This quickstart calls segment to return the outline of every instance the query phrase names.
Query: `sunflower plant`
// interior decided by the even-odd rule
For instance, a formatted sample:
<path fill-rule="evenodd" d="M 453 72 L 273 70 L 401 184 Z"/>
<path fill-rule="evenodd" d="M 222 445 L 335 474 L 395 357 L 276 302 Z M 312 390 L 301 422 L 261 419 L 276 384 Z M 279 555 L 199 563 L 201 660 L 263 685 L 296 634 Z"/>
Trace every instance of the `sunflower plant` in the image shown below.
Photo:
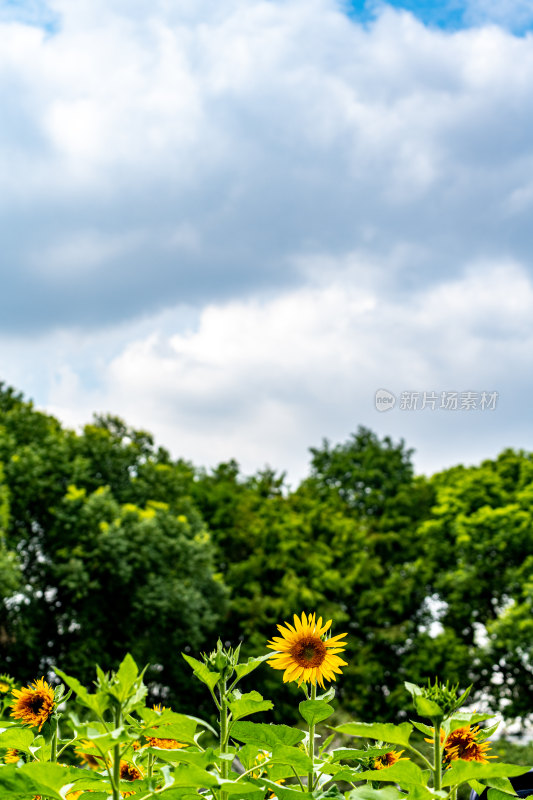
<path fill-rule="evenodd" d="M 218 717 L 215 725 L 161 705 L 148 706 L 144 674 L 128 654 L 116 672 L 104 673 L 98 666 L 92 691 L 57 668 L 56 674 L 65 684 L 54 688 L 42 678 L 22 689 L 9 688 L 10 719 L 0 724 L 0 798 L 10 800 L 117 800 L 121 798 L 179 800 L 293 800 L 304 794 L 316 800 L 403 800 L 455 800 L 458 788 L 465 783 L 479 793 L 488 787 L 490 800 L 507 800 L 513 792 L 509 778 L 525 772 L 526 768 L 497 762 L 492 756 L 489 738 L 497 726 L 484 727 L 490 716 L 463 710 L 469 692 L 436 681 L 423 687 L 405 684 L 413 699 L 415 720 L 398 724 L 354 721 L 331 727 L 326 725 L 335 712 L 335 683 L 346 663 L 341 656 L 346 650 L 345 634 L 331 634 L 332 622 L 305 612 L 280 625 L 266 647 L 271 652 L 243 661 L 238 648 L 231 648 L 218 641 L 215 649 L 196 658 L 183 654 L 194 679 L 201 682 L 211 697 Z M 274 703 L 246 685 L 263 664 L 281 672 L 284 683 L 293 683 L 300 694 L 298 705 L 302 723 L 295 727 L 255 720 L 271 710 Z M 423 735 L 431 749 L 430 756 L 416 745 L 415 732 Z M 352 747 L 353 737 L 362 743 Z"/>

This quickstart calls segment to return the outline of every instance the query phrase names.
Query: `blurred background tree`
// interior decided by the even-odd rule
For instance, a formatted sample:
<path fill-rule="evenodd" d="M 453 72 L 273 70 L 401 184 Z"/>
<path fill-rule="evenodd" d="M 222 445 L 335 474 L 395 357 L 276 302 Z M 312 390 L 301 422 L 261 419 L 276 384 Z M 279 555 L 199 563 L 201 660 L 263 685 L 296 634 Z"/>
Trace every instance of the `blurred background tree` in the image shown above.
<path fill-rule="evenodd" d="M 344 443 L 311 448 L 310 474 L 293 491 L 287 487 L 284 476 L 267 468 L 250 477 L 242 475 L 234 460 L 207 471 L 155 447 L 153 437 L 113 416 L 97 417 L 78 434 L 63 428 L 55 418 L 38 411 L 15 390 L 0 384 L 0 656 L 6 668 L 22 682 L 35 678 L 55 664 L 89 682 L 96 662 L 114 668 L 128 649 L 139 663 L 151 663 L 152 696 L 185 711 L 198 711 L 204 699 L 203 687 L 192 685 L 180 651 L 197 654 L 212 647 L 218 635 L 234 645 L 243 640 L 246 654 L 262 654 L 277 625 L 303 609 L 334 619 L 335 632 L 348 631 L 347 667 L 339 686 L 339 715 L 396 720 L 406 702 L 403 680 L 420 682 L 438 673 L 444 680 L 474 685 L 473 697 L 512 718 L 527 718 L 533 707 L 533 519 L 533 456 L 509 450 L 477 467 L 455 467 L 429 478 L 414 475 L 410 449 L 361 427 Z M 280 687 L 279 675 L 266 668 L 256 672 L 266 696 L 276 694 L 278 715 L 292 713 L 294 686 Z"/>

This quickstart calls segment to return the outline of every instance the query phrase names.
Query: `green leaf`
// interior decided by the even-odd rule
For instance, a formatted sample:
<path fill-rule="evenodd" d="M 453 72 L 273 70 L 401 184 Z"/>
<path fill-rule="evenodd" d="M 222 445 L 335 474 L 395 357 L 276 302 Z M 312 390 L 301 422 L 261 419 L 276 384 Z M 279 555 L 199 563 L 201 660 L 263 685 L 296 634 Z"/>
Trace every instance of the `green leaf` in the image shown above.
<path fill-rule="evenodd" d="M 360 780 L 383 781 L 389 781 L 397 783 L 401 785 L 412 784 L 416 784 L 424 786 L 426 782 L 423 771 L 415 764 L 408 760 L 401 760 L 388 767 L 378 770 L 366 770 L 357 774 Z"/>
<path fill-rule="evenodd" d="M 143 731 L 144 735 L 148 737 L 172 739 L 187 744 L 195 744 L 195 736 L 197 725 L 196 721 L 185 715 L 173 714 L 173 722 L 166 724 L 154 724 Z"/>
<path fill-rule="evenodd" d="M 282 724 L 278 725 L 262 723 L 245 722 L 239 721 L 232 728 L 231 737 L 240 741 L 252 744 L 256 744 L 265 749 L 271 751 L 277 745 L 295 745 L 304 739 L 305 733 L 301 731 Z"/>
<path fill-rule="evenodd" d="M 338 732 L 345 734 L 383 741 L 392 744 L 407 746 L 409 745 L 409 738 L 412 731 L 412 725 L 406 722 L 396 725 L 388 723 L 375 723 L 349 722 L 332 729 Z"/>
<path fill-rule="evenodd" d="M 509 794 L 497 789 L 489 788 L 487 794 L 487 800 L 509 800 Z"/>
<path fill-rule="evenodd" d="M 135 661 L 129 653 L 128 653 L 122 661 L 116 674 L 116 679 L 118 683 L 118 696 L 119 700 L 123 701 L 127 699 L 132 688 L 139 676 L 139 671 Z"/>
<path fill-rule="evenodd" d="M 501 763 L 490 763 L 470 762 L 458 759 L 452 763 L 451 767 L 444 772 L 442 783 L 443 787 L 456 785 L 473 779 L 478 780 L 496 777 L 513 777 L 523 774 L 531 768 L 509 764 Z"/>
<path fill-rule="evenodd" d="M 245 676 L 253 671 L 274 654 L 269 653 L 263 656 L 255 658 L 249 658 L 247 662 L 235 665 L 236 682 L 235 680 L 234 683 L 241 680 Z"/>
<path fill-rule="evenodd" d="M 347 800 L 398 800 L 405 799 L 405 795 L 393 786 L 386 786 L 379 789 L 375 789 L 371 785 L 367 784 L 358 787 L 347 794 Z"/>
<path fill-rule="evenodd" d="M 273 709 L 273 702 L 265 700 L 256 690 L 242 695 L 237 699 L 229 703 L 230 710 L 235 721 L 252 714 Z"/>
<path fill-rule="evenodd" d="M 420 695 L 414 695 L 413 700 L 414 706 L 416 710 L 420 715 L 431 719 L 440 718 L 444 717 L 444 713 L 438 704 L 427 698 Z"/>
<path fill-rule="evenodd" d="M 189 786 L 197 788 L 203 788 L 214 787 L 218 785 L 218 781 L 216 777 L 210 773 L 194 765 L 184 765 L 179 767 L 174 771 L 173 776 L 174 780 L 173 787 Z"/>
<path fill-rule="evenodd" d="M 335 750 L 330 754 L 334 763 L 342 760 L 357 760 L 363 758 L 375 758 L 389 751 L 390 747 L 382 747 L 378 748 L 359 749 L 341 748 Z"/>
<path fill-rule="evenodd" d="M 310 759 L 304 751 L 298 748 L 285 745 L 279 745 L 273 748 L 272 755 L 272 763 L 285 764 L 289 765 L 302 773 L 309 772 L 312 768 L 312 763 Z"/>
<path fill-rule="evenodd" d="M 434 728 L 419 722 L 411 720 L 411 724 L 418 730 L 424 734 L 425 736 L 430 737 L 433 741 L 434 735 Z"/>
<path fill-rule="evenodd" d="M 86 689 L 77 679 L 67 675 L 57 667 L 54 667 L 54 671 L 76 694 L 79 701 L 97 714 L 101 718 L 109 705 L 109 701 L 104 692 L 98 692 L 91 695 Z"/>
<path fill-rule="evenodd" d="M 221 673 L 210 671 L 205 664 L 192 657 L 182 653 L 183 657 L 192 668 L 195 676 L 202 682 L 208 686 L 212 691 L 218 682 L 221 676 Z"/>
<path fill-rule="evenodd" d="M 300 714 L 309 725 L 314 725 L 323 721 L 331 716 L 334 712 L 333 707 L 323 700 L 307 700 L 300 702 L 299 707 Z"/>
<path fill-rule="evenodd" d="M 499 790 L 501 792 L 515 796 L 516 796 L 516 792 L 510 780 L 506 777 L 492 777 L 487 779 L 483 779 L 480 784 L 484 784 L 488 787 Z"/>
<path fill-rule="evenodd" d="M 0 734 L 0 748 L 14 748 L 14 749 L 26 752 L 30 752 L 29 749 L 34 740 L 34 735 L 31 730 L 24 728 L 11 727 L 1 733 Z"/>
<path fill-rule="evenodd" d="M 300 789 L 291 788 L 280 785 L 266 779 L 261 779 L 261 783 L 268 787 L 279 800 L 302 800 L 302 793 Z M 313 795 L 308 795 L 306 796 L 310 797 Z"/>

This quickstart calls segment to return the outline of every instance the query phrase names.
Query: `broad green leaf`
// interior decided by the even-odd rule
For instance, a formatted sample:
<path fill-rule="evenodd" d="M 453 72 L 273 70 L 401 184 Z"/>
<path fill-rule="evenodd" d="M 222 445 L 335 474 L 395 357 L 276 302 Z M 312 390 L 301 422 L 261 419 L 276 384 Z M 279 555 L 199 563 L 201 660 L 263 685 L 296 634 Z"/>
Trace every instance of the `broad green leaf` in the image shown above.
<path fill-rule="evenodd" d="M 239 741 L 252 744 L 256 744 L 265 749 L 272 751 L 273 747 L 280 744 L 289 745 L 294 745 L 303 740 L 305 736 L 304 732 L 282 724 L 278 725 L 262 723 L 256 723 L 245 721 L 239 721 L 232 727 L 231 736 Z"/>
<path fill-rule="evenodd" d="M 432 719 L 437 718 L 443 718 L 444 713 L 438 704 L 431 700 L 420 695 L 415 695 L 413 699 L 414 706 L 416 710 L 421 716 Z"/>
<path fill-rule="evenodd" d="M 261 783 L 268 787 L 276 797 L 280 800 L 302 800 L 302 793 L 299 789 L 291 788 L 277 784 L 272 781 L 265 779 L 261 779 Z M 312 795 L 306 795 L 309 797 Z M 303 795 L 304 799 L 305 795 Z"/>
<path fill-rule="evenodd" d="M 310 725 L 315 725 L 330 717 L 334 712 L 333 707 L 323 700 L 304 700 L 299 705 L 299 711 L 304 720 Z"/>
<path fill-rule="evenodd" d="M 245 796 L 256 795 L 261 798 L 264 796 L 264 791 L 257 785 L 248 781 L 240 780 L 237 781 L 221 780 L 219 782 L 222 789 L 229 795 L 237 795 L 241 794 Z"/>
<path fill-rule="evenodd" d="M 262 696 L 256 690 L 242 695 L 237 699 L 229 703 L 230 710 L 235 721 L 255 713 L 269 710 L 273 708 L 273 703 L 268 700 L 264 700 Z"/>
<path fill-rule="evenodd" d="M 145 736 L 150 737 L 171 739 L 188 744 L 195 744 L 194 738 L 197 726 L 197 722 L 193 719 L 187 716 L 173 713 L 173 721 L 169 724 L 152 724 L 152 726 L 143 730 Z"/>
<path fill-rule="evenodd" d="M 214 787 L 218 785 L 217 778 L 210 773 L 194 765 L 185 765 L 177 768 L 173 774 L 174 781 L 173 786 L 189 786 L 197 788 L 203 788 Z"/>
<path fill-rule="evenodd" d="M 220 673 L 210 671 L 205 664 L 192 657 L 182 653 L 183 657 L 192 668 L 195 676 L 212 690 L 213 690 L 221 677 Z"/>
<path fill-rule="evenodd" d="M 484 784 L 483 788 L 486 786 L 504 793 L 509 794 L 516 796 L 515 790 L 509 778 L 505 777 L 489 777 L 491 778 L 484 779 L 479 783 Z"/>
<path fill-rule="evenodd" d="M 139 671 L 136 663 L 130 654 L 128 653 L 122 661 L 116 674 L 116 678 L 121 688 L 121 699 L 125 700 L 130 690 L 139 676 Z"/>
<path fill-rule="evenodd" d="M 456 785 L 473 779 L 479 780 L 496 777 L 513 777 L 523 774 L 531 768 L 503 763 L 490 763 L 470 762 L 459 759 L 454 761 L 449 769 L 444 772 L 442 783 L 443 787 Z"/>
<path fill-rule="evenodd" d="M 109 701 L 104 692 L 97 692 L 91 695 L 86 689 L 77 679 L 67 675 L 57 667 L 53 667 L 55 672 L 76 694 L 79 701 L 97 714 L 101 718 L 109 705 Z"/>
<path fill-rule="evenodd" d="M 427 737 L 434 738 L 434 728 L 427 725 L 426 724 L 411 720 L 411 724 L 418 730 L 423 733 Z"/>
<path fill-rule="evenodd" d="M 30 729 L 12 727 L 0 733 L 0 748 L 13 748 L 20 751 L 29 752 L 29 749 L 34 740 L 34 735 Z"/>
<path fill-rule="evenodd" d="M 379 748 L 358 749 L 344 748 L 340 748 L 333 751 L 330 755 L 334 763 L 342 760 L 357 760 L 362 758 L 377 757 L 385 753 L 390 751 L 390 747 L 381 747 Z"/>
<path fill-rule="evenodd" d="M 448 793 L 444 791 L 436 791 L 425 786 L 415 785 L 408 785 L 408 796 L 410 800 L 441 800 L 446 797 Z"/>
<path fill-rule="evenodd" d="M 482 783 L 474 779 L 467 782 L 471 789 L 472 789 L 479 795 L 481 795 L 486 788 L 486 786 Z"/>
<path fill-rule="evenodd" d="M 402 785 L 411 784 L 426 785 L 423 771 L 415 764 L 411 761 L 407 760 L 401 760 L 388 767 L 378 770 L 366 770 L 357 774 L 360 780 L 364 780 L 392 782 Z"/>
<path fill-rule="evenodd" d="M 398 725 L 394 725 L 389 723 L 375 723 L 349 722 L 332 729 L 338 732 L 354 736 L 378 740 L 393 744 L 408 746 L 412 727 L 410 723 L 405 722 Z"/>
<path fill-rule="evenodd" d="M 509 800 L 509 794 L 502 791 L 498 789 L 489 788 L 487 794 L 487 800 Z"/>
<path fill-rule="evenodd" d="M 401 793 L 395 786 L 386 786 L 379 789 L 374 788 L 369 784 L 358 787 L 347 794 L 347 800 L 400 800 L 405 798 L 405 794 Z"/>
<path fill-rule="evenodd" d="M 236 677 L 236 681 L 239 681 L 245 676 L 253 671 L 274 654 L 269 653 L 263 656 L 255 658 L 249 658 L 247 662 L 236 665 L 235 670 Z"/>
<path fill-rule="evenodd" d="M 288 764 L 301 773 L 309 772 L 312 767 L 312 762 L 305 752 L 296 747 L 284 745 L 278 745 L 273 748 L 272 755 L 272 763 Z"/>

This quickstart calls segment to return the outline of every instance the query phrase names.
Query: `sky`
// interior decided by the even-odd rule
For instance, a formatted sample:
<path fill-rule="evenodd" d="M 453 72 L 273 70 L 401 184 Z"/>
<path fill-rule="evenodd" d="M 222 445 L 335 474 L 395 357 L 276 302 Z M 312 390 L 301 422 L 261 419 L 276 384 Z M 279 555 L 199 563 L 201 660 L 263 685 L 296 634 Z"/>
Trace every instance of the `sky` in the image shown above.
<path fill-rule="evenodd" d="M 94 413 L 116 413 L 134 427 L 150 431 L 172 454 L 208 468 L 235 457 L 246 475 L 270 465 L 295 485 L 308 471 L 310 447 L 345 441 L 360 424 L 408 444 L 417 472 L 429 474 L 457 463 L 476 464 L 508 447 L 533 450 L 533 224 L 533 4 L 528 0 L 364 2 L 340 0 L 5 0 L 0 3 L 0 281 L 0 378 L 74 429 L 90 421 Z"/>

